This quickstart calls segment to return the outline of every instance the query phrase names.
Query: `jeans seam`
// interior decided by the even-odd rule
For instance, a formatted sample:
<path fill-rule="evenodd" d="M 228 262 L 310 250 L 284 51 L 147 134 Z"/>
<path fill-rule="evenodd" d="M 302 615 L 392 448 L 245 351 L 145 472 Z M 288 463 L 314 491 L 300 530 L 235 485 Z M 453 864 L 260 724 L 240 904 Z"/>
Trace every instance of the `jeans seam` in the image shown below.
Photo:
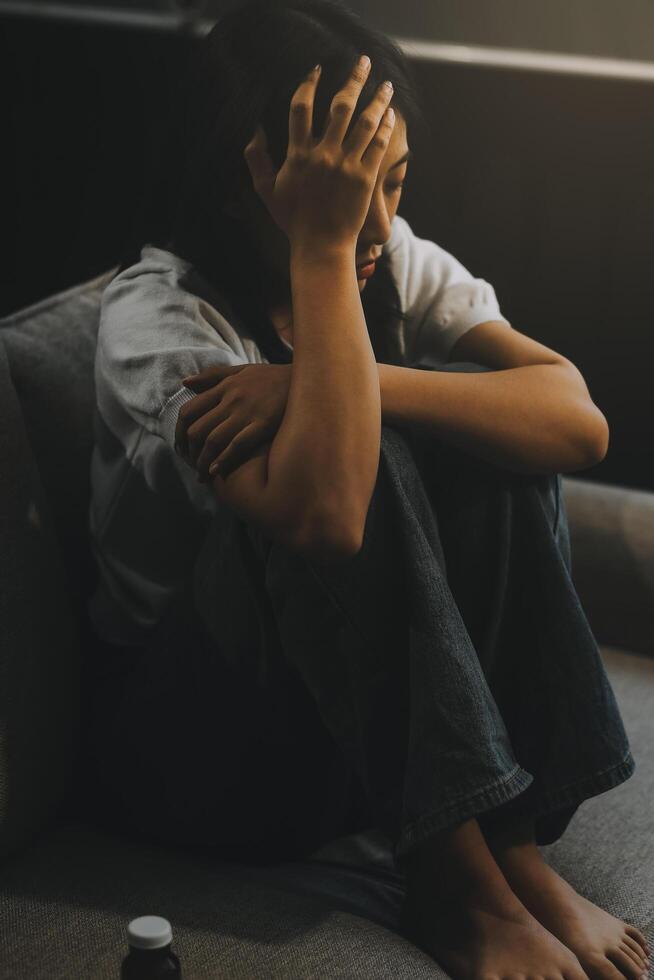
<path fill-rule="evenodd" d="M 561 478 L 561 474 L 557 473 L 555 476 L 555 517 L 553 531 L 554 536 L 556 537 L 558 532 L 560 508 Z"/>
<path fill-rule="evenodd" d="M 456 799 L 448 801 L 447 805 L 415 819 L 402 829 L 395 851 L 396 857 L 401 857 L 415 844 L 431 832 L 436 832 L 449 826 L 452 822 L 448 818 L 448 814 L 458 815 L 458 822 L 494 808 L 516 797 L 531 785 L 534 777 L 517 763 L 511 770 L 489 784 L 467 796 L 460 796 Z M 473 807 L 475 811 L 461 818 L 461 812 L 465 812 Z M 512 783 L 518 786 L 517 792 L 512 792 Z M 482 803 L 481 810 L 476 804 L 476 800 Z"/>
<path fill-rule="evenodd" d="M 340 600 L 339 596 L 321 576 L 310 561 L 306 562 L 312 574 L 321 587 L 327 594 L 340 614 L 346 619 L 348 623 L 356 632 L 359 637 L 366 643 L 371 641 L 360 627 L 346 606 Z"/>

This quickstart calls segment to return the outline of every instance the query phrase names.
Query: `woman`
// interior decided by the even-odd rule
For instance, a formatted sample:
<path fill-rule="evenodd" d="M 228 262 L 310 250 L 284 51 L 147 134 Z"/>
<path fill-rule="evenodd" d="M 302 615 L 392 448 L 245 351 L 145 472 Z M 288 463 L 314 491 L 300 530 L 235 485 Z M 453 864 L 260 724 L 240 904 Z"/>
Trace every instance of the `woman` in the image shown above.
<path fill-rule="evenodd" d="M 571 362 L 509 327 L 491 288 L 433 242 L 419 239 L 397 212 L 412 132 L 422 121 L 400 50 L 335 0 L 253 1 L 233 7 L 205 38 L 181 124 L 170 128 L 181 152 L 176 178 L 157 186 L 156 213 L 103 297 L 96 366 L 97 404 L 91 521 L 101 579 L 89 610 L 103 645 L 91 679 L 90 749 L 97 809 L 110 821 L 162 839 L 224 847 L 235 859 L 308 853 L 325 839 L 374 823 L 387 833 L 407 885 L 401 928 L 455 977 L 640 978 L 649 952 L 644 935 L 578 896 L 542 859 L 537 845 L 558 839 L 582 801 L 628 779 L 634 766 L 613 694 L 570 579 L 569 542 L 559 474 L 593 465 L 606 451 L 607 425 Z"/>

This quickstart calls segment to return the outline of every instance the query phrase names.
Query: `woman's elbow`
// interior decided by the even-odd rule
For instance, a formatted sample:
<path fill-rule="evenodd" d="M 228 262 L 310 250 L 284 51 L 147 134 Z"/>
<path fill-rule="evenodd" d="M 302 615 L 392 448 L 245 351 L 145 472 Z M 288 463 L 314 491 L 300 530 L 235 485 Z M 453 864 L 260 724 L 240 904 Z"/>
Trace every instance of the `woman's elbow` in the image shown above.
<path fill-rule="evenodd" d="M 297 535 L 296 548 L 309 559 L 322 564 L 336 565 L 346 562 L 356 556 L 362 548 L 366 521 L 347 519 L 343 514 L 333 515 L 320 514 L 307 522 Z"/>
<path fill-rule="evenodd" d="M 598 432 L 596 438 L 596 442 L 594 446 L 594 452 L 596 452 L 596 463 L 600 462 L 607 456 L 610 440 L 610 433 L 608 423 L 602 412 L 598 409 L 599 416 L 598 423 Z"/>
<path fill-rule="evenodd" d="M 592 416 L 588 423 L 585 437 L 580 452 L 583 468 L 591 467 L 600 463 L 606 456 L 608 451 L 610 436 L 608 423 L 605 416 L 597 406 L 593 404 Z"/>

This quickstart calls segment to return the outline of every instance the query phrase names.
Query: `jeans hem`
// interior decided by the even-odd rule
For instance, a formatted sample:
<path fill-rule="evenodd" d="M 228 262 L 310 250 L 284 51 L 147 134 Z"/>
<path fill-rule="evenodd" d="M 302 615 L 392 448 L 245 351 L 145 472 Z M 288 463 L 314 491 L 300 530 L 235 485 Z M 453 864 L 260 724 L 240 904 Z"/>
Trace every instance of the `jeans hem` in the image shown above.
<path fill-rule="evenodd" d="M 439 831 L 458 825 L 484 812 L 492 809 L 516 797 L 532 784 L 534 777 L 517 763 L 509 772 L 468 796 L 445 805 L 436 810 L 421 816 L 404 827 L 394 849 L 394 859 L 399 862 L 409 852 Z"/>
<path fill-rule="evenodd" d="M 515 800 L 509 808 L 509 812 L 487 815 L 483 822 L 483 832 L 493 832 L 496 827 L 500 827 L 507 821 L 527 817 L 534 821 L 536 841 L 540 845 L 550 844 L 559 839 L 579 806 L 586 800 L 616 787 L 630 778 L 635 769 L 635 763 L 631 751 L 627 750 L 621 761 L 559 788 L 535 797 L 528 794 L 524 800 Z M 555 818 L 558 813 L 561 817 L 557 822 Z"/>
<path fill-rule="evenodd" d="M 620 762 L 559 789 L 548 793 L 542 796 L 532 811 L 534 818 L 545 816 L 550 813 L 570 806 L 579 805 L 587 799 L 594 797 L 616 787 L 630 778 L 635 769 L 635 761 L 629 749 L 626 754 Z"/>

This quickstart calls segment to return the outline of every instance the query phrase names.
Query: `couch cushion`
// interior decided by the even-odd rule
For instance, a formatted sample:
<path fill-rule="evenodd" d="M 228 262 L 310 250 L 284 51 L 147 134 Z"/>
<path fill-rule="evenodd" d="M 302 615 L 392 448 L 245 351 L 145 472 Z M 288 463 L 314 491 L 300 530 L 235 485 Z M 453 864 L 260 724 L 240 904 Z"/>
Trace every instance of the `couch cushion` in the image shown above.
<path fill-rule="evenodd" d="M 572 576 L 583 607 L 598 642 L 603 645 L 621 647 L 654 657 L 654 492 L 646 491 L 565 476 L 562 484 L 569 524 L 572 560 Z"/>
<path fill-rule="evenodd" d="M 0 336 L 0 459 L 0 542 L 0 621 L 3 635 L 0 644 L 0 858 L 27 839 L 36 830 L 46 824 L 61 803 L 66 786 L 70 782 L 78 712 L 79 684 L 77 624 L 70 605 L 50 508 L 29 443 L 21 409 L 11 378 L 4 348 Z"/>
<path fill-rule="evenodd" d="M 114 270 L 0 320 L 0 447 L 3 464 L 0 468 L 0 609 L 2 628 L 0 653 L 0 858 L 53 818 L 71 786 L 79 725 L 79 686 L 80 644 L 84 642 L 84 591 L 95 575 L 88 543 L 88 488 L 94 402 L 93 365 L 101 292 Z"/>
<path fill-rule="evenodd" d="M 403 893 L 397 885 L 373 874 L 304 862 L 291 866 L 261 867 L 212 862 L 210 858 L 152 845 L 139 845 L 73 825 L 51 832 L 25 856 L 4 867 L 0 888 L 0 930 L 3 936 L 0 973 L 3 977 L 57 980 L 115 978 L 126 949 L 125 928 L 131 918 L 149 912 L 166 916 L 172 922 L 175 952 L 181 957 L 184 979 L 252 980 L 256 978 L 362 979 L 392 976 L 402 980 L 443 980 L 444 974 L 426 955 L 392 932 Z"/>
<path fill-rule="evenodd" d="M 581 893 L 613 914 L 626 917 L 646 933 L 650 947 L 654 945 L 654 659 L 629 653 L 618 648 L 602 647 L 602 654 L 620 706 L 636 763 L 635 773 L 626 783 L 583 804 L 566 833 L 558 842 L 543 849 L 548 859 Z"/>
<path fill-rule="evenodd" d="M 51 508 L 56 532 L 62 547 L 62 557 L 71 587 L 71 594 L 80 614 L 84 614 L 84 598 L 91 589 L 97 573 L 90 549 L 88 526 L 88 511 L 90 491 L 90 460 L 93 443 L 93 426 L 95 406 L 94 363 L 102 291 L 117 270 L 111 269 L 88 281 L 56 294 L 0 320 L 0 337 L 6 349 L 12 380 L 20 402 L 29 440 Z"/>
<path fill-rule="evenodd" d="M 125 927 L 131 917 L 154 912 L 170 919 L 186 979 L 318 978 L 322 980 L 385 977 L 444 980 L 445 974 L 434 962 L 396 933 L 404 880 L 393 868 L 389 849 L 379 832 L 366 832 L 326 844 L 308 860 L 263 867 L 214 862 L 208 854 L 139 843 L 70 823 L 48 832 L 26 855 L 18 855 L 5 865 L 0 883 L 0 927 L 5 949 L 0 971 L 6 977 L 59 980 L 81 975 L 92 980 L 115 977 L 125 948 Z M 639 926 L 654 944 L 654 843 L 651 830 L 651 801 L 654 794 L 654 724 L 649 707 L 654 697 L 654 662 L 617 650 L 602 650 L 625 718 L 637 763 L 636 773 L 626 784 L 583 804 L 561 841 L 544 851 L 582 893 Z"/>

